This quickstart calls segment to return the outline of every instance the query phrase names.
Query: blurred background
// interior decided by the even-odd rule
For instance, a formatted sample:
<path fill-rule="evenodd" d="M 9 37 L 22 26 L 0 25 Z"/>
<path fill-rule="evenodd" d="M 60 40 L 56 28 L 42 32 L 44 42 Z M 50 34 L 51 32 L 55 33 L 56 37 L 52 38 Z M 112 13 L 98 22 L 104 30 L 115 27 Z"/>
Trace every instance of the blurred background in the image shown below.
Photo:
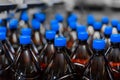
<path fill-rule="evenodd" d="M 17 14 L 16 17 L 19 16 L 19 11 L 22 9 L 27 9 L 29 11 L 29 15 L 31 15 L 35 13 L 36 11 L 40 11 L 45 12 L 47 16 L 47 21 L 45 22 L 49 22 L 48 20 L 52 19 L 54 14 L 56 13 L 60 13 L 63 14 L 64 17 L 66 17 L 66 15 L 72 12 L 77 14 L 79 18 L 79 22 L 83 24 L 85 24 L 85 19 L 87 18 L 85 18 L 87 14 L 94 14 L 96 19 L 99 20 L 101 20 L 101 17 L 104 16 L 108 16 L 110 18 L 115 18 L 120 19 L 119 17 L 120 17 L 119 15 L 120 11 L 120 0 L 0 0 L 0 18 L 5 18 L 7 16 L 11 16 L 12 13 L 16 13 Z M 7 14 L 9 13 L 10 15 Z"/>

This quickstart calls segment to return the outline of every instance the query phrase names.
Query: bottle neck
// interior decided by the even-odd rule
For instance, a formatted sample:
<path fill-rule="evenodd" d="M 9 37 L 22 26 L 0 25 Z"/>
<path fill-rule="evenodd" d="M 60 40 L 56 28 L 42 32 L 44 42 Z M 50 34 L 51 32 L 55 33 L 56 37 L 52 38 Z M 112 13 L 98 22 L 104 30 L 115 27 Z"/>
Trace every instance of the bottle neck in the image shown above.
<path fill-rule="evenodd" d="M 48 45 L 49 44 L 53 44 L 54 40 L 47 40 Z"/>
<path fill-rule="evenodd" d="M 86 45 L 87 44 L 87 40 L 81 41 L 83 40 L 79 40 L 79 44 L 82 45 Z"/>
<path fill-rule="evenodd" d="M 118 26 L 113 26 L 115 28 Z"/>
<path fill-rule="evenodd" d="M 104 49 L 98 50 L 95 49 L 93 50 L 96 56 L 100 56 L 104 55 Z"/>
<path fill-rule="evenodd" d="M 32 30 L 35 32 L 39 32 L 40 29 L 34 29 L 36 30 Z"/>
<path fill-rule="evenodd" d="M 89 26 L 93 26 L 92 27 L 94 26 L 91 24 L 87 24 L 89 28 Z"/>
<path fill-rule="evenodd" d="M 119 43 L 113 43 L 111 42 L 112 47 L 115 48 L 119 48 Z"/>
<path fill-rule="evenodd" d="M 95 32 L 100 32 L 100 30 L 99 29 L 95 29 L 94 28 Z"/>
<path fill-rule="evenodd" d="M 26 45 L 21 45 L 21 48 L 24 49 L 30 49 L 30 46 L 32 45 L 28 44 Z"/>
<path fill-rule="evenodd" d="M 77 30 L 75 29 L 71 29 L 73 32 Z"/>
<path fill-rule="evenodd" d="M 108 35 L 104 34 L 106 38 L 110 38 L 110 35 Z"/>
<path fill-rule="evenodd" d="M 10 30 L 12 34 L 16 32 L 17 32 L 17 28 L 15 29 L 10 29 Z"/>
<path fill-rule="evenodd" d="M 109 24 L 107 23 L 102 23 L 102 26 L 107 25 Z"/>
<path fill-rule="evenodd" d="M 64 52 L 64 47 L 58 47 L 57 45 L 56 50 L 57 53 L 62 53 L 63 50 Z"/>

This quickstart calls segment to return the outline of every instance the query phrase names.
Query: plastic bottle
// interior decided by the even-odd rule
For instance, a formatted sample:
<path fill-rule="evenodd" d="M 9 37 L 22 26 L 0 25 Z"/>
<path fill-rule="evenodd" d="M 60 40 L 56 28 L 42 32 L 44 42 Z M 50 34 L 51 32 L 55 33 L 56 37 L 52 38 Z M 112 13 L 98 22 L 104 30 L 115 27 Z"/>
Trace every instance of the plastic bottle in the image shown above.
<path fill-rule="evenodd" d="M 21 31 L 21 35 L 27 36 L 31 36 L 32 38 L 32 29 L 30 28 L 22 28 Z M 33 42 L 33 40 L 31 40 L 31 43 L 32 47 L 31 47 L 34 52 L 38 55 L 39 55 L 39 53 L 37 49 L 37 48 Z"/>
<path fill-rule="evenodd" d="M 112 34 L 110 38 L 111 40 L 111 44 L 112 50 L 111 48 L 110 54 L 109 52 L 107 56 L 108 58 L 109 63 L 110 61 L 110 65 L 111 65 L 114 72 L 115 80 L 119 80 L 120 78 L 120 54 L 119 56 L 120 52 L 119 46 L 120 42 L 120 35 L 118 34 Z"/>
<path fill-rule="evenodd" d="M 75 35 L 78 35 L 79 32 L 86 32 L 87 30 L 86 26 L 82 25 L 78 25 L 76 28 L 76 32 L 77 34 Z M 79 45 L 79 43 L 78 36 L 77 39 L 73 41 L 73 44 L 71 50 L 70 48 L 71 53 L 73 53 L 78 45 Z M 73 34 L 73 36 L 74 36 L 74 35 Z"/>
<path fill-rule="evenodd" d="M 65 30 L 64 29 L 63 20 L 64 20 L 63 16 L 59 13 L 58 13 L 56 14 L 55 15 L 55 19 L 59 22 L 60 30 L 60 34 L 62 34 Z"/>
<path fill-rule="evenodd" d="M 46 26 L 45 27 L 44 23 L 46 19 L 46 17 L 45 13 L 39 12 L 41 13 L 38 12 L 34 14 L 34 18 L 40 22 L 40 27 L 41 25 L 40 30 L 41 34 L 44 35 L 45 34 Z"/>
<path fill-rule="evenodd" d="M 84 76 L 83 75 L 83 80 L 114 80 L 114 79 L 113 75 L 112 70 L 106 58 L 104 52 L 105 54 L 104 48 L 105 50 L 105 45 L 106 45 L 104 40 L 100 39 L 97 39 L 93 40 L 93 51 L 94 53 L 89 60 L 89 61 L 86 67 L 84 68 L 86 68 L 83 74 Z"/>
<path fill-rule="evenodd" d="M 39 65 L 39 61 L 36 56 L 36 53 L 33 52 L 31 48 L 31 37 L 29 36 L 21 36 L 19 37 L 20 45 L 20 49 L 18 49 L 17 54 L 18 54 L 16 58 L 15 57 L 14 67 L 15 75 L 13 77 L 14 80 L 38 80 L 42 78 L 40 78 L 41 74 L 41 70 Z"/>
<path fill-rule="evenodd" d="M 95 33 L 94 31 L 93 39 L 99 39 L 103 38 L 103 36 L 100 32 L 102 25 L 100 22 L 96 22 L 94 23 L 94 27 Z"/>
<path fill-rule="evenodd" d="M 68 17 L 67 20 L 68 24 L 72 21 L 73 21 L 77 22 L 78 18 L 76 14 L 75 13 L 71 13 Z"/>
<path fill-rule="evenodd" d="M 38 20 L 33 19 L 31 23 L 33 31 L 33 34 L 32 39 L 38 50 L 38 51 L 41 50 L 41 49 L 43 45 L 43 38 L 40 32 L 39 33 L 40 27 L 40 22 L 36 21 Z"/>
<path fill-rule="evenodd" d="M 112 28 L 113 26 L 112 34 L 117 34 L 118 33 L 117 28 L 119 21 L 115 19 L 114 18 L 111 22 Z"/>
<path fill-rule="evenodd" d="M 56 37 L 61 36 L 61 34 L 59 32 L 59 24 L 57 20 L 51 20 L 50 23 L 51 30 L 55 31 L 56 33 Z"/>
<path fill-rule="evenodd" d="M 29 22 L 29 18 L 28 14 L 26 10 L 24 10 L 21 12 L 19 24 L 20 28 L 29 27 L 30 27 Z"/>
<path fill-rule="evenodd" d="M 109 18 L 106 16 L 104 16 L 101 21 L 102 21 L 102 27 L 101 31 L 103 34 L 105 29 L 108 25 L 109 23 Z"/>
<path fill-rule="evenodd" d="M 43 70 L 45 69 L 51 59 L 52 56 L 54 55 L 55 51 L 54 43 L 55 33 L 56 35 L 55 31 L 49 30 L 48 31 L 47 30 L 45 35 L 47 42 L 43 48 L 42 49 L 39 55 L 40 60 L 41 62 L 41 66 Z"/>
<path fill-rule="evenodd" d="M 15 50 L 17 50 L 18 46 L 18 20 L 16 19 L 11 19 L 9 23 L 9 31 L 11 31 L 7 33 L 9 33 L 8 36 L 10 42 Z"/>
<path fill-rule="evenodd" d="M 12 46 L 9 45 L 6 38 L 6 33 L 4 32 L 0 32 L 0 79 L 2 80 L 6 80 L 10 79 L 13 73 L 12 72 L 12 67 L 14 60 L 14 53 L 12 53 L 11 48 Z M 10 73 L 11 73 L 11 74 L 10 75 Z"/>
<path fill-rule="evenodd" d="M 112 33 L 112 27 L 108 26 L 106 26 L 105 30 L 104 28 L 104 33 L 106 45 L 106 49 L 108 49 L 111 45 L 110 41 L 110 37 Z"/>
<path fill-rule="evenodd" d="M 56 48 L 55 47 L 55 52 L 50 61 L 45 71 L 44 79 L 47 80 L 79 80 L 79 78 L 75 76 L 78 76 L 73 73 L 75 73 L 75 69 L 73 64 L 71 62 L 67 52 L 65 48 L 66 44 L 66 38 L 62 37 L 58 37 L 57 38 L 56 37 L 54 41 L 54 45 Z"/>
<path fill-rule="evenodd" d="M 77 22 L 73 21 L 74 22 L 70 22 L 69 25 L 69 26 L 71 30 L 70 29 L 69 34 L 67 44 L 67 48 L 70 49 L 72 48 L 74 41 L 78 40 L 77 39 L 76 26 L 77 28 Z"/>
<path fill-rule="evenodd" d="M 93 26 L 95 21 L 94 16 L 91 14 L 90 13 L 87 17 L 87 24 L 88 28 L 87 31 L 91 37 L 94 33 L 94 29 Z"/>
<path fill-rule="evenodd" d="M 119 25 L 118 23 L 117 28 L 118 33 L 120 33 L 120 23 Z"/>
<path fill-rule="evenodd" d="M 71 56 L 72 60 L 72 61 L 74 64 L 75 66 L 76 64 L 77 70 L 80 70 L 78 71 L 82 73 L 83 69 L 88 61 L 90 57 L 89 48 L 88 43 L 87 45 L 88 33 L 86 32 L 79 32 L 78 34 L 78 38 L 79 42 L 78 45 L 75 50 L 72 54 Z"/>
<path fill-rule="evenodd" d="M 6 35 L 5 36 L 6 44 L 8 48 L 11 52 L 11 54 L 12 52 L 14 56 L 15 55 L 15 51 L 13 47 L 7 37 L 7 29 L 7 28 L 3 26 L 1 27 L 0 28 L 0 32 L 5 33 Z"/>
<path fill-rule="evenodd" d="M 94 34 L 93 35 L 89 37 L 88 42 L 88 43 L 92 49 L 92 44 L 94 39 L 100 39 L 104 38 L 103 34 L 101 33 L 100 33 L 102 25 L 100 22 L 95 22 L 93 28 L 94 26 Z"/>

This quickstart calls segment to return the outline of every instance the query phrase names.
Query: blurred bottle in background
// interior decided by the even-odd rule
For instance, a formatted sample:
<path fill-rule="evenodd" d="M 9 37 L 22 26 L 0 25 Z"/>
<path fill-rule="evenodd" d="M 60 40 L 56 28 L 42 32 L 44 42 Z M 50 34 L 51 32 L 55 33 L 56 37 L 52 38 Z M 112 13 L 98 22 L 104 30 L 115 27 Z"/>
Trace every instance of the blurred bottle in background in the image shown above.
<path fill-rule="evenodd" d="M 120 24 L 117 25 L 117 30 L 120 35 Z"/>
<path fill-rule="evenodd" d="M 29 27 L 30 27 L 29 22 L 29 18 L 27 10 L 22 10 L 21 13 L 19 23 L 20 28 Z"/>
<path fill-rule="evenodd" d="M 87 27 L 88 25 L 87 31 L 89 34 L 89 36 L 92 36 L 94 34 L 94 30 L 93 26 L 95 21 L 94 16 L 92 14 L 88 14 L 90 15 L 87 15 L 87 21 L 86 19 L 87 23 Z"/>
<path fill-rule="evenodd" d="M 117 28 L 119 21 L 115 19 L 114 18 L 111 22 L 112 28 L 113 26 L 112 33 L 113 34 L 117 34 L 118 33 Z"/>
<path fill-rule="evenodd" d="M 65 26 L 63 24 L 64 17 L 59 13 L 58 13 L 56 14 L 55 15 L 55 19 L 58 21 L 60 29 L 59 32 L 60 30 L 60 34 L 64 34 L 63 33 L 65 30 Z"/>
<path fill-rule="evenodd" d="M 92 48 L 93 40 L 96 39 L 103 39 L 104 37 L 102 33 L 100 32 L 101 30 L 102 25 L 101 22 L 95 22 L 93 28 L 94 26 L 94 34 L 93 35 L 89 37 L 88 42 L 89 46 L 90 44 L 91 50 Z"/>
<path fill-rule="evenodd" d="M 105 28 L 108 26 L 109 22 L 109 18 L 107 16 L 103 16 L 105 17 L 102 17 L 101 23 L 102 21 L 102 27 L 101 32 L 104 33 Z"/>
<path fill-rule="evenodd" d="M 38 12 L 34 14 L 34 18 L 40 22 L 40 27 L 41 25 L 40 30 L 41 34 L 44 35 L 45 33 L 46 28 L 44 24 L 45 20 L 46 20 L 46 16 L 45 13 L 39 12 Z"/>
<path fill-rule="evenodd" d="M 19 34 L 18 27 L 18 20 L 16 19 L 11 19 L 9 23 L 9 28 L 8 37 L 10 42 L 15 50 L 17 50 L 18 46 L 19 46 L 18 43 L 18 35 L 19 37 L 18 32 Z"/>
<path fill-rule="evenodd" d="M 33 32 L 32 38 L 34 43 L 36 46 L 39 52 L 40 49 L 41 51 L 41 49 L 43 45 L 43 38 L 40 32 L 40 22 L 35 19 L 33 19 L 31 23 Z"/>
<path fill-rule="evenodd" d="M 69 24 L 70 29 L 69 34 L 68 38 L 69 36 L 67 43 L 67 48 L 70 49 L 72 48 L 74 41 L 78 40 L 77 39 L 76 26 L 77 28 L 77 22 L 73 21 L 72 23 L 72 20 Z"/>
<path fill-rule="evenodd" d="M 112 33 L 112 27 L 108 26 L 104 29 L 104 34 L 106 45 L 106 49 L 107 49 L 111 46 L 110 37 Z"/>
<path fill-rule="evenodd" d="M 51 20 L 50 23 L 51 30 L 55 31 L 56 33 L 56 37 L 61 36 L 63 35 L 59 33 L 59 28 L 60 30 L 59 24 L 57 20 Z"/>

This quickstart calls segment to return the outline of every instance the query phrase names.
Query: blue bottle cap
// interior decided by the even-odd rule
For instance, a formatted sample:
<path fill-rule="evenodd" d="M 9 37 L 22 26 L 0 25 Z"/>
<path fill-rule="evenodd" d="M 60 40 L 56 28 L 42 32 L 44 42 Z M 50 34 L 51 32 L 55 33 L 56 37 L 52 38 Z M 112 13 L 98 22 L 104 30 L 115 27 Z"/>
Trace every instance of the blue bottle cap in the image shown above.
<path fill-rule="evenodd" d="M 31 37 L 29 36 L 20 36 L 19 38 L 20 44 L 26 45 L 31 43 Z"/>
<path fill-rule="evenodd" d="M 46 18 L 46 15 L 43 13 L 38 13 L 38 12 L 33 15 L 35 15 L 35 19 L 36 19 L 41 22 L 44 22 Z"/>
<path fill-rule="evenodd" d="M 109 22 L 109 18 L 106 16 L 105 15 L 102 19 L 102 23 L 104 24 L 108 24 Z"/>
<path fill-rule="evenodd" d="M 76 29 L 77 25 L 77 22 L 75 21 L 73 21 L 69 23 L 69 27 L 72 29 Z"/>
<path fill-rule="evenodd" d="M 22 28 L 21 31 L 21 35 L 26 35 L 31 36 L 32 32 L 31 28 Z"/>
<path fill-rule="evenodd" d="M 86 32 L 87 30 L 86 26 L 82 25 L 78 25 L 80 26 L 77 26 L 77 32 Z"/>
<path fill-rule="evenodd" d="M 120 35 L 118 34 L 111 34 L 110 39 L 112 43 L 119 43 L 120 41 Z"/>
<path fill-rule="evenodd" d="M 89 25 L 93 25 L 95 21 L 94 16 L 91 14 L 90 13 L 87 17 L 87 24 Z"/>
<path fill-rule="evenodd" d="M 54 45 L 58 47 L 62 47 L 66 46 L 66 38 L 62 37 L 57 37 L 56 39 L 55 37 Z"/>
<path fill-rule="evenodd" d="M 86 32 L 79 32 L 78 35 L 78 39 L 82 41 L 89 39 L 88 38 L 88 33 Z"/>
<path fill-rule="evenodd" d="M 75 19 L 77 22 L 77 18 L 78 19 L 76 14 L 74 13 L 73 13 L 69 16 Z"/>
<path fill-rule="evenodd" d="M 107 35 L 111 35 L 112 33 L 112 28 L 113 27 L 107 26 L 104 31 L 104 34 Z"/>
<path fill-rule="evenodd" d="M 28 21 L 29 17 L 27 13 L 27 11 L 23 11 L 21 14 L 21 20 L 25 21 L 26 23 Z"/>
<path fill-rule="evenodd" d="M 51 20 L 50 23 L 50 25 L 57 24 L 58 24 L 58 21 L 56 20 Z"/>
<path fill-rule="evenodd" d="M 120 33 L 120 24 L 117 25 L 117 29 Z"/>
<path fill-rule="evenodd" d="M 4 32 L 0 32 L 0 40 L 5 40 L 6 38 L 6 33 Z"/>
<path fill-rule="evenodd" d="M 35 19 L 33 19 L 31 23 L 33 29 L 35 30 L 39 30 L 40 28 L 40 22 Z"/>
<path fill-rule="evenodd" d="M 58 13 L 55 15 L 55 19 L 59 22 L 63 22 L 64 19 L 62 15 Z"/>
<path fill-rule="evenodd" d="M 12 29 L 16 29 L 18 26 L 18 20 L 16 19 L 11 19 L 9 23 L 9 28 Z"/>
<path fill-rule="evenodd" d="M 93 49 L 99 50 L 103 50 L 104 49 L 106 44 L 105 45 L 105 40 L 100 39 L 97 39 L 93 40 Z"/>
<path fill-rule="evenodd" d="M 7 30 L 6 27 L 2 26 L 0 26 L 0 32 L 5 32 L 6 34 Z"/>
<path fill-rule="evenodd" d="M 46 35 L 45 33 L 46 39 L 51 40 L 53 40 L 54 39 L 56 34 L 55 31 L 50 30 L 46 31 Z"/>
<path fill-rule="evenodd" d="M 54 31 L 59 31 L 59 25 L 57 20 L 51 20 L 50 23 L 51 29 Z"/>
<path fill-rule="evenodd" d="M 119 22 L 118 20 L 114 19 L 111 21 L 111 23 L 113 27 L 117 27 L 117 26 Z"/>
<path fill-rule="evenodd" d="M 94 25 L 94 29 L 96 30 L 100 30 L 102 26 L 103 25 L 99 22 L 95 22 Z"/>
<path fill-rule="evenodd" d="M 68 23 L 68 24 L 72 22 L 77 22 L 77 20 L 76 19 L 72 17 L 68 17 L 67 21 Z"/>

